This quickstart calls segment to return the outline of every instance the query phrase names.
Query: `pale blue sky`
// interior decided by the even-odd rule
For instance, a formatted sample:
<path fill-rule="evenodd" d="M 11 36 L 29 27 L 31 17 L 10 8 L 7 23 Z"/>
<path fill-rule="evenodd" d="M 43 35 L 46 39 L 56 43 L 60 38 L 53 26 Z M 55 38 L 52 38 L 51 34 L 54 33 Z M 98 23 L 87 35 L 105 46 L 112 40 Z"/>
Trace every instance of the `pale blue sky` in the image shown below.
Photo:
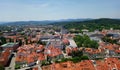
<path fill-rule="evenodd" d="M 28 20 L 26 21 L 33 20 L 54 20 L 61 19 L 78 18 L 120 18 L 120 0 L 0 0 L 0 21 L 21 21 Z"/>

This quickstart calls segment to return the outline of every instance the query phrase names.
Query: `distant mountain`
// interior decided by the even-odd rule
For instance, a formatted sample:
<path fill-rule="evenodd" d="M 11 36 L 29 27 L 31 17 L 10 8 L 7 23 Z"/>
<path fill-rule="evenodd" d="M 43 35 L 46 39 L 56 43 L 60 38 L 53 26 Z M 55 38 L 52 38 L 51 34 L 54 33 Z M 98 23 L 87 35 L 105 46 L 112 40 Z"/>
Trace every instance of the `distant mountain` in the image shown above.
<path fill-rule="evenodd" d="M 94 19 L 87 18 L 85 19 L 64 19 L 58 20 L 52 23 L 49 24 L 52 25 L 62 25 L 62 26 L 69 23 L 76 22 L 80 22 L 85 21 L 92 20 Z"/>
<path fill-rule="evenodd" d="M 0 22 L 0 24 L 3 24 L 7 22 L 5 22 Z"/>
<path fill-rule="evenodd" d="M 75 25 L 75 28 L 79 28 L 79 25 L 83 25 L 83 24 L 87 26 L 87 24 L 93 25 L 93 26 L 97 24 L 95 23 L 101 24 L 102 26 L 103 22 L 105 24 L 109 24 L 113 23 L 111 24 L 115 23 L 113 24 L 119 23 L 120 19 L 112 19 L 106 18 L 96 19 L 92 19 L 88 18 L 84 19 L 80 18 L 82 19 L 65 19 L 55 20 L 51 20 L 37 21 L 23 21 L 9 22 L 0 22 L 0 24 L 7 25 L 49 25 L 47 24 L 54 25 L 59 25 L 66 26 L 66 29 L 68 25 L 68 29 L 70 27 L 74 27 Z"/>
<path fill-rule="evenodd" d="M 79 21 L 92 20 L 90 19 L 63 19 L 59 20 L 51 20 L 37 21 L 21 21 L 11 22 L 7 22 L 3 24 L 6 25 L 42 25 L 51 24 L 57 23 L 61 22 L 59 23 L 64 22 L 74 22 Z"/>
<path fill-rule="evenodd" d="M 70 29 L 75 29 L 80 31 L 82 29 L 87 29 L 91 31 L 96 30 L 109 29 L 111 28 L 116 29 L 120 29 L 120 19 L 112 19 L 106 18 L 102 18 L 100 19 L 96 19 L 84 21 L 68 22 L 66 25 L 63 21 L 61 24 L 63 24 L 65 28 Z"/>
<path fill-rule="evenodd" d="M 54 22 L 52 21 L 17 21 L 15 22 L 9 22 L 3 24 L 5 25 L 44 25 Z"/>
<path fill-rule="evenodd" d="M 61 22 L 65 21 L 66 22 L 77 21 L 81 21 L 92 20 L 91 18 L 83 18 L 85 19 L 81 18 L 82 19 L 62 19 L 57 21 Z"/>

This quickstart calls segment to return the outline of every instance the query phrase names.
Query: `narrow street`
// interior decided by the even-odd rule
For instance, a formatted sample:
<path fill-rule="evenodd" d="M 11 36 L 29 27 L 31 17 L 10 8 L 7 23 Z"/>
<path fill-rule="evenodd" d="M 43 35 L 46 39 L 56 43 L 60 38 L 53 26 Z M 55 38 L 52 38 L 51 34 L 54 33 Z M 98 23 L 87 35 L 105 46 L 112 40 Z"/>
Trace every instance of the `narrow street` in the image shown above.
<path fill-rule="evenodd" d="M 14 55 L 11 60 L 9 67 L 6 67 L 5 70 L 16 70 L 14 69 L 15 65 L 15 61 L 16 53 L 14 53 Z"/>

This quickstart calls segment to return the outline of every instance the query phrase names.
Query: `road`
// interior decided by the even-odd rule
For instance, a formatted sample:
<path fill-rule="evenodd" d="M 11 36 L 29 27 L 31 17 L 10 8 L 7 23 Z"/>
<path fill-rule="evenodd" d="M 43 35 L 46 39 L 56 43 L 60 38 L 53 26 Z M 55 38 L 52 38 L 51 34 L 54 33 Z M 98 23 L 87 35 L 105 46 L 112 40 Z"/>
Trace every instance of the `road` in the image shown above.
<path fill-rule="evenodd" d="M 16 53 L 14 53 L 14 55 L 11 60 L 9 67 L 5 67 L 5 70 L 15 70 L 14 66 L 15 68 L 15 61 Z"/>
<path fill-rule="evenodd" d="M 70 46 L 76 48 L 74 47 L 78 47 L 77 46 L 74 40 L 71 38 L 72 39 L 68 39 L 70 43 Z"/>

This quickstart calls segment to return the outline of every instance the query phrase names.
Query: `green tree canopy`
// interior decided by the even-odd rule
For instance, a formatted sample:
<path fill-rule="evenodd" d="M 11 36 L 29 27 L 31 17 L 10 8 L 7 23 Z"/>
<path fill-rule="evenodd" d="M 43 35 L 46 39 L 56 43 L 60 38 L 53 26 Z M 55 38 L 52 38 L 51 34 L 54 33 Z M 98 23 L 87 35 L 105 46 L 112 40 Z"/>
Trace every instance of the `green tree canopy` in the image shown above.
<path fill-rule="evenodd" d="M 78 35 L 75 37 L 74 38 L 74 39 L 78 47 L 82 47 L 93 48 L 98 48 L 99 45 L 98 44 L 96 41 L 90 40 L 90 38 L 86 35 L 82 36 Z"/>

